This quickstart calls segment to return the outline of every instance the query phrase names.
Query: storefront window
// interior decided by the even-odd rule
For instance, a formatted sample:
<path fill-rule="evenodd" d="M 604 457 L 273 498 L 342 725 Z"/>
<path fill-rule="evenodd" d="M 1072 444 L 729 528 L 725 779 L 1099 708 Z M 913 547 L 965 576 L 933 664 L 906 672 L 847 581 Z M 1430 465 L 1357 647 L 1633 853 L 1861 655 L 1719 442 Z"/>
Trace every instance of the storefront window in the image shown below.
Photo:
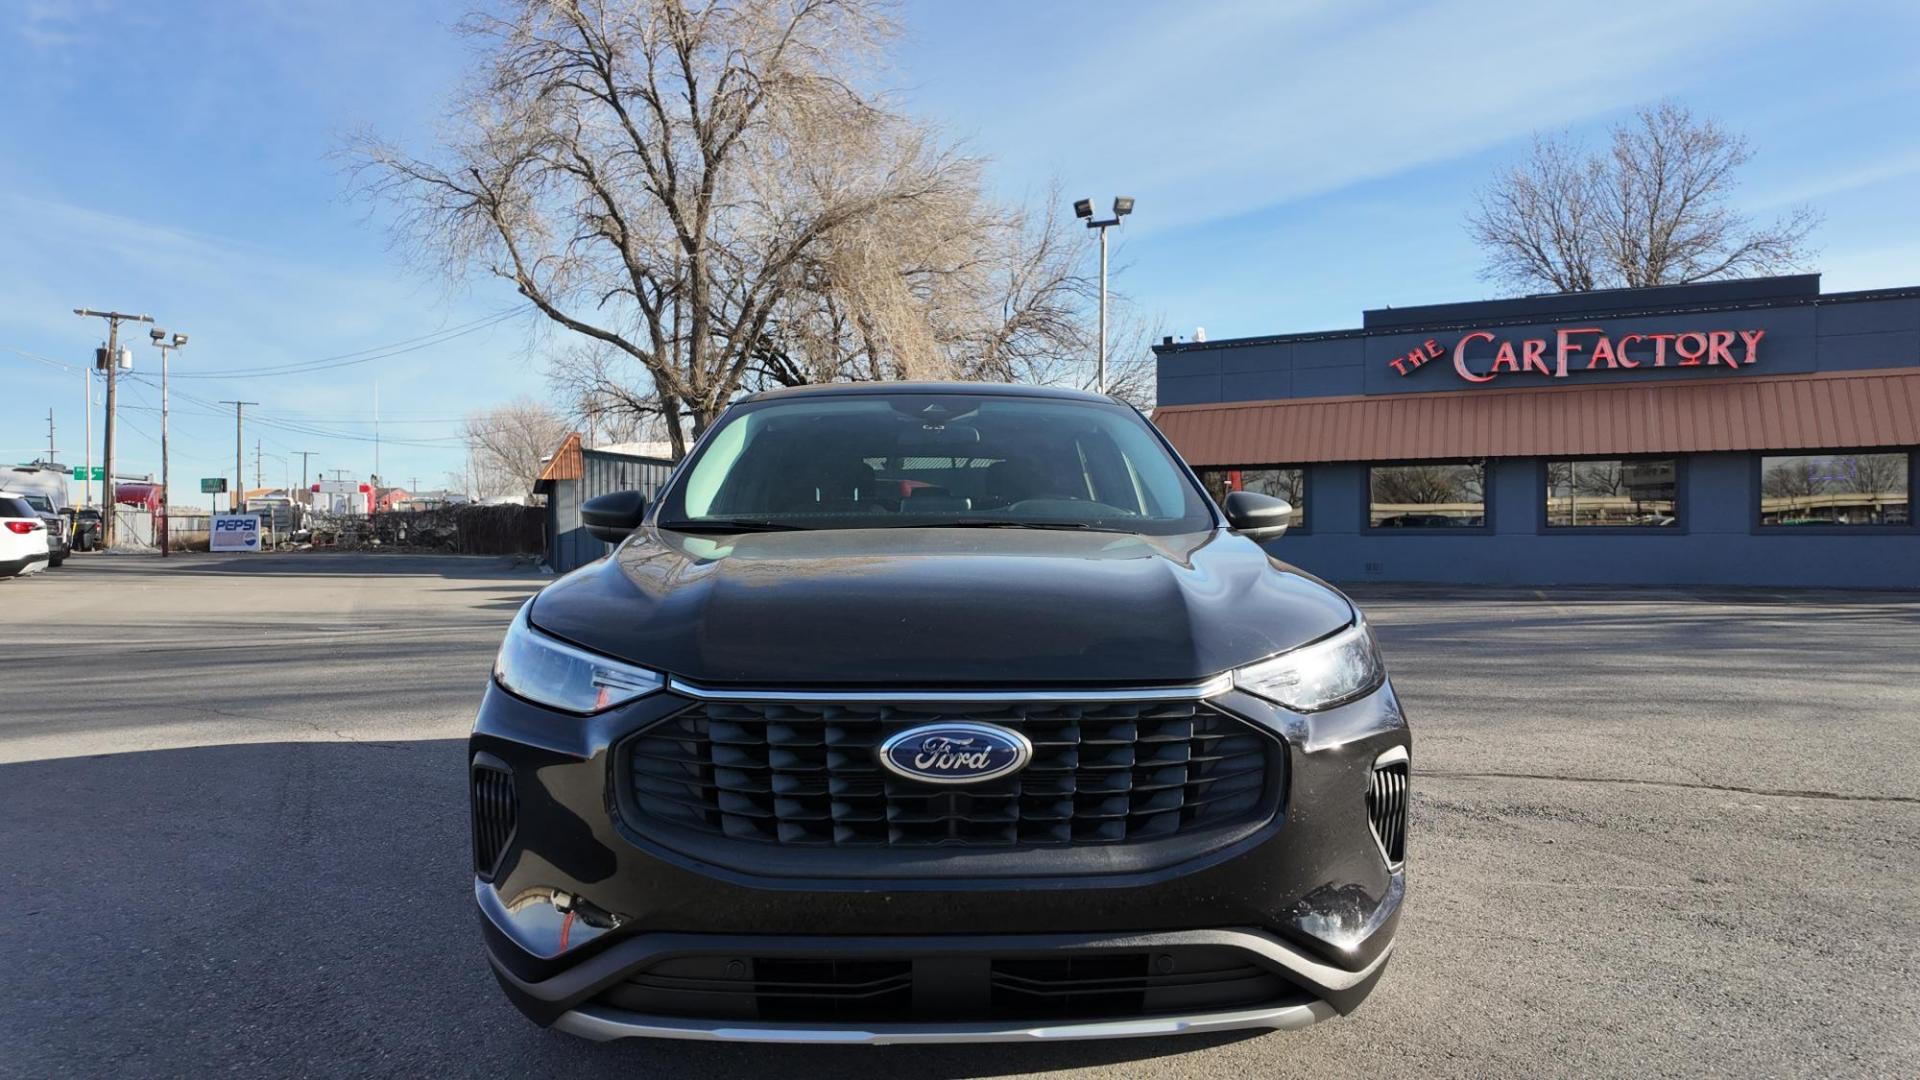
<path fill-rule="evenodd" d="M 1909 459 L 1905 452 L 1786 456 L 1765 456 L 1761 458 L 1760 517 L 1762 526 L 1877 526 L 1911 523 Z"/>
<path fill-rule="evenodd" d="M 1677 524 L 1676 460 L 1654 459 L 1548 461 L 1547 467 L 1546 506 L 1548 527 L 1669 527 Z"/>
<path fill-rule="evenodd" d="M 1369 469 L 1370 504 L 1368 521 L 1373 528 L 1468 528 L 1485 526 L 1485 466 L 1479 463 L 1374 466 Z"/>
<path fill-rule="evenodd" d="M 1263 466 L 1240 468 L 1209 468 L 1197 470 L 1203 484 L 1216 503 L 1223 503 L 1228 493 L 1239 490 L 1251 491 L 1284 499 L 1293 507 L 1289 525 L 1296 528 L 1304 526 L 1304 470 L 1300 468 Z"/>

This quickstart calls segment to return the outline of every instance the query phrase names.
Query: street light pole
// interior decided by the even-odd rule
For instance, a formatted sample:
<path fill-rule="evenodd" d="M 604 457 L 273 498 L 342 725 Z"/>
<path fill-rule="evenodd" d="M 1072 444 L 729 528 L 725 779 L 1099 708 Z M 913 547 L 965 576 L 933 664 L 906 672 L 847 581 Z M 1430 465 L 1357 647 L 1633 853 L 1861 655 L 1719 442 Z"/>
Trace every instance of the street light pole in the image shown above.
<path fill-rule="evenodd" d="M 1073 204 L 1076 215 L 1085 220 L 1088 228 L 1097 230 L 1099 235 L 1099 294 L 1098 298 L 1097 391 L 1104 394 L 1107 386 L 1107 350 L 1108 344 L 1107 319 L 1108 245 L 1107 228 L 1120 224 L 1120 219 L 1133 211 L 1135 199 L 1123 196 L 1114 198 L 1112 206 L 1113 216 L 1106 219 L 1094 219 L 1091 199 L 1079 199 Z"/>
<path fill-rule="evenodd" d="M 91 505 L 90 485 L 92 472 L 91 441 L 91 415 L 93 402 L 91 395 L 92 367 L 83 367 L 85 406 L 83 414 L 85 418 L 85 452 L 84 461 L 85 471 L 82 475 L 80 487 L 85 504 Z"/>
<path fill-rule="evenodd" d="M 1099 392 L 1105 393 L 1107 380 L 1107 351 L 1108 343 L 1107 320 L 1108 264 L 1108 242 L 1106 226 L 1098 228 L 1099 240 L 1099 267 L 1098 342 L 1097 385 Z"/>
<path fill-rule="evenodd" d="M 184 346 L 188 340 L 187 334 L 175 333 L 169 336 L 166 331 L 157 328 L 150 330 L 151 341 L 162 353 L 162 389 L 160 442 L 162 457 L 161 482 L 160 526 L 157 530 L 162 558 L 170 555 L 170 487 L 169 428 L 169 363 L 171 351 Z"/>
<path fill-rule="evenodd" d="M 124 321 L 152 323 L 152 316 L 86 309 L 73 309 L 76 316 L 104 318 L 109 323 L 109 336 L 106 354 L 107 368 L 103 462 L 102 499 L 102 549 L 111 548 L 115 538 L 115 505 L 112 493 L 116 398 L 118 355 L 118 325 Z"/>

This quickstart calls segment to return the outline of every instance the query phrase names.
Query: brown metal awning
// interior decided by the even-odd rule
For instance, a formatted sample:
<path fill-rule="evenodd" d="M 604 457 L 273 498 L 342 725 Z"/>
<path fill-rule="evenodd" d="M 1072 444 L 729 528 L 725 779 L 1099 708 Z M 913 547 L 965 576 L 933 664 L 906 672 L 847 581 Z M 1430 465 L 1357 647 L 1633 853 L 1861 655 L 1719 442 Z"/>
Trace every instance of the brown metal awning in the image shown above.
<path fill-rule="evenodd" d="M 1210 466 L 1388 460 L 1888 447 L 1920 445 L 1920 367 L 1883 370 L 1419 393 L 1171 406 L 1156 409 L 1153 419 L 1192 466 Z"/>

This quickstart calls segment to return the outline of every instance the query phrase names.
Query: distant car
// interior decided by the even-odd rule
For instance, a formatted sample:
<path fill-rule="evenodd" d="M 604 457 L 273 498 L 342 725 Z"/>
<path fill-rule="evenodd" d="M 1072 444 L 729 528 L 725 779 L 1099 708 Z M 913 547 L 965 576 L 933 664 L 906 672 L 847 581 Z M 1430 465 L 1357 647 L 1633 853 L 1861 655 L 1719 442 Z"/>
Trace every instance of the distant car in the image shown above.
<path fill-rule="evenodd" d="M 0 495 L 0 577 L 14 577 L 37 572 L 46 568 L 50 559 L 46 525 L 36 510 L 20 497 L 11 495 Z"/>
<path fill-rule="evenodd" d="M 46 525 L 50 567 L 60 567 L 71 552 L 68 527 L 65 515 L 59 512 L 46 495 L 31 493 L 13 493 L 15 497 L 24 500 L 36 513 Z"/>
<path fill-rule="evenodd" d="M 49 528 L 50 566 L 59 566 L 65 559 L 70 550 L 68 519 L 71 510 L 70 487 L 70 469 L 44 462 L 21 465 L 0 465 L 0 493 L 26 499 Z"/>
<path fill-rule="evenodd" d="M 72 519 L 70 542 L 71 550 L 84 552 L 96 550 L 100 547 L 103 533 L 102 516 L 99 510 L 90 507 L 71 511 Z"/>

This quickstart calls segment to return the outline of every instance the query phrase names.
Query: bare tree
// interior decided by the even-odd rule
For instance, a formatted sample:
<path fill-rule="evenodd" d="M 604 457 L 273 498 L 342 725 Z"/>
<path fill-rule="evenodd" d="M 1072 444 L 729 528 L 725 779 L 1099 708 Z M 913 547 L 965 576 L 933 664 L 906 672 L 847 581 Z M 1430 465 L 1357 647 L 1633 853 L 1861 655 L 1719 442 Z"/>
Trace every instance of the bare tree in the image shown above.
<path fill-rule="evenodd" d="M 1060 215 L 1058 193 L 1037 216 L 999 206 L 984 195 L 979 162 L 956 152 L 862 87 L 861 74 L 892 33 L 880 0 L 516 0 L 508 17 L 473 16 L 462 26 L 481 44 L 482 68 L 459 103 L 454 131 L 430 159 L 365 135 L 350 147 L 361 189 L 398 207 L 397 235 L 435 269 L 456 277 L 476 270 L 506 279 L 576 345 L 559 351 L 548 373 L 557 392 L 591 429 L 656 429 L 679 454 L 743 388 L 849 379 L 966 378 L 1072 383 L 1092 368 L 1087 244 Z"/>
<path fill-rule="evenodd" d="M 962 325 L 989 348 L 982 365 L 1068 338 L 1053 321 L 1052 297 L 1073 292 L 1072 278 L 1048 287 L 1057 253 L 1014 243 L 1031 232 L 982 198 L 978 162 L 952 151 L 861 86 L 862 67 L 892 32 L 879 0 L 519 0 L 509 17 L 472 16 L 463 27 L 482 44 L 483 68 L 460 104 L 455 132 L 432 160 L 367 136 L 351 146 L 363 190 L 398 206 L 397 232 L 442 271 L 459 275 L 476 268 L 509 281 L 553 323 L 604 348 L 570 357 L 556 380 L 602 413 L 658 418 L 678 455 L 754 375 L 777 382 L 946 373 Z M 985 331 L 959 315 L 977 307 L 980 281 L 1032 269 L 1007 290 L 1005 318 Z"/>
<path fill-rule="evenodd" d="M 1483 472 L 1480 468 L 1451 465 L 1408 465 L 1370 470 L 1372 500 L 1381 503 L 1415 505 L 1483 501 Z"/>
<path fill-rule="evenodd" d="M 469 447 L 472 484 L 476 498 L 529 494 L 546 458 L 554 453 L 571 429 L 565 419 L 549 407 L 524 396 L 502 406 L 469 414 L 463 428 Z"/>
<path fill-rule="evenodd" d="M 994 206 L 974 189 L 937 207 L 925 208 L 911 222 L 878 217 L 822 246 L 803 286 L 792 293 L 755 352 L 757 381 L 769 385 L 797 385 L 824 381 L 931 378 L 1087 386 L 1092 383 L 1097 282 L 1089 274 L 1090 244 L 1054 189 L 1036 213 Z M 1151 399 L 1150 331 L 1123 296 L 1113 295 L 1117 348 L 1108 389 Z"/>
<path fill-rule="evenodd" d="M 1767 497 L 1793 499 L 1806 498 L 1823 489 L 1823 484 L 1815 467 L 1816 458 L 1792 457 L 1767 468 L 1762 478 L 1762 491 Z"/>
<path fill-rule="evenodd" d="M 1803 206 L 1768 224 L 1757 225 L 1728 205 L 1740 170 L 1753 156 L 1746 140 L 1670 101 L 1639 110 L 1632 120 L 1613 126 L 1607 152 L 1591 153 L 1564 135 L 1535 138 L 1530 156 L 1483 190 L 1467 218 L 1468 232 L 1488 255 L 1482 276 L 1520 291 L 1547 290 L 1563 292 L 1687 283 L 1719 278 L 1773 274 L 1803 269 L 1813 252 L 1806 242 L 1821 218 Z"/>
<path fill-rule="evenodd" d="M 1851 492 L 1878 496 L 1903 490 L 1907 485 L 1907 459 L 1903 453 L 1850 455 L 1845 460 L 1845 489 Z"/>

